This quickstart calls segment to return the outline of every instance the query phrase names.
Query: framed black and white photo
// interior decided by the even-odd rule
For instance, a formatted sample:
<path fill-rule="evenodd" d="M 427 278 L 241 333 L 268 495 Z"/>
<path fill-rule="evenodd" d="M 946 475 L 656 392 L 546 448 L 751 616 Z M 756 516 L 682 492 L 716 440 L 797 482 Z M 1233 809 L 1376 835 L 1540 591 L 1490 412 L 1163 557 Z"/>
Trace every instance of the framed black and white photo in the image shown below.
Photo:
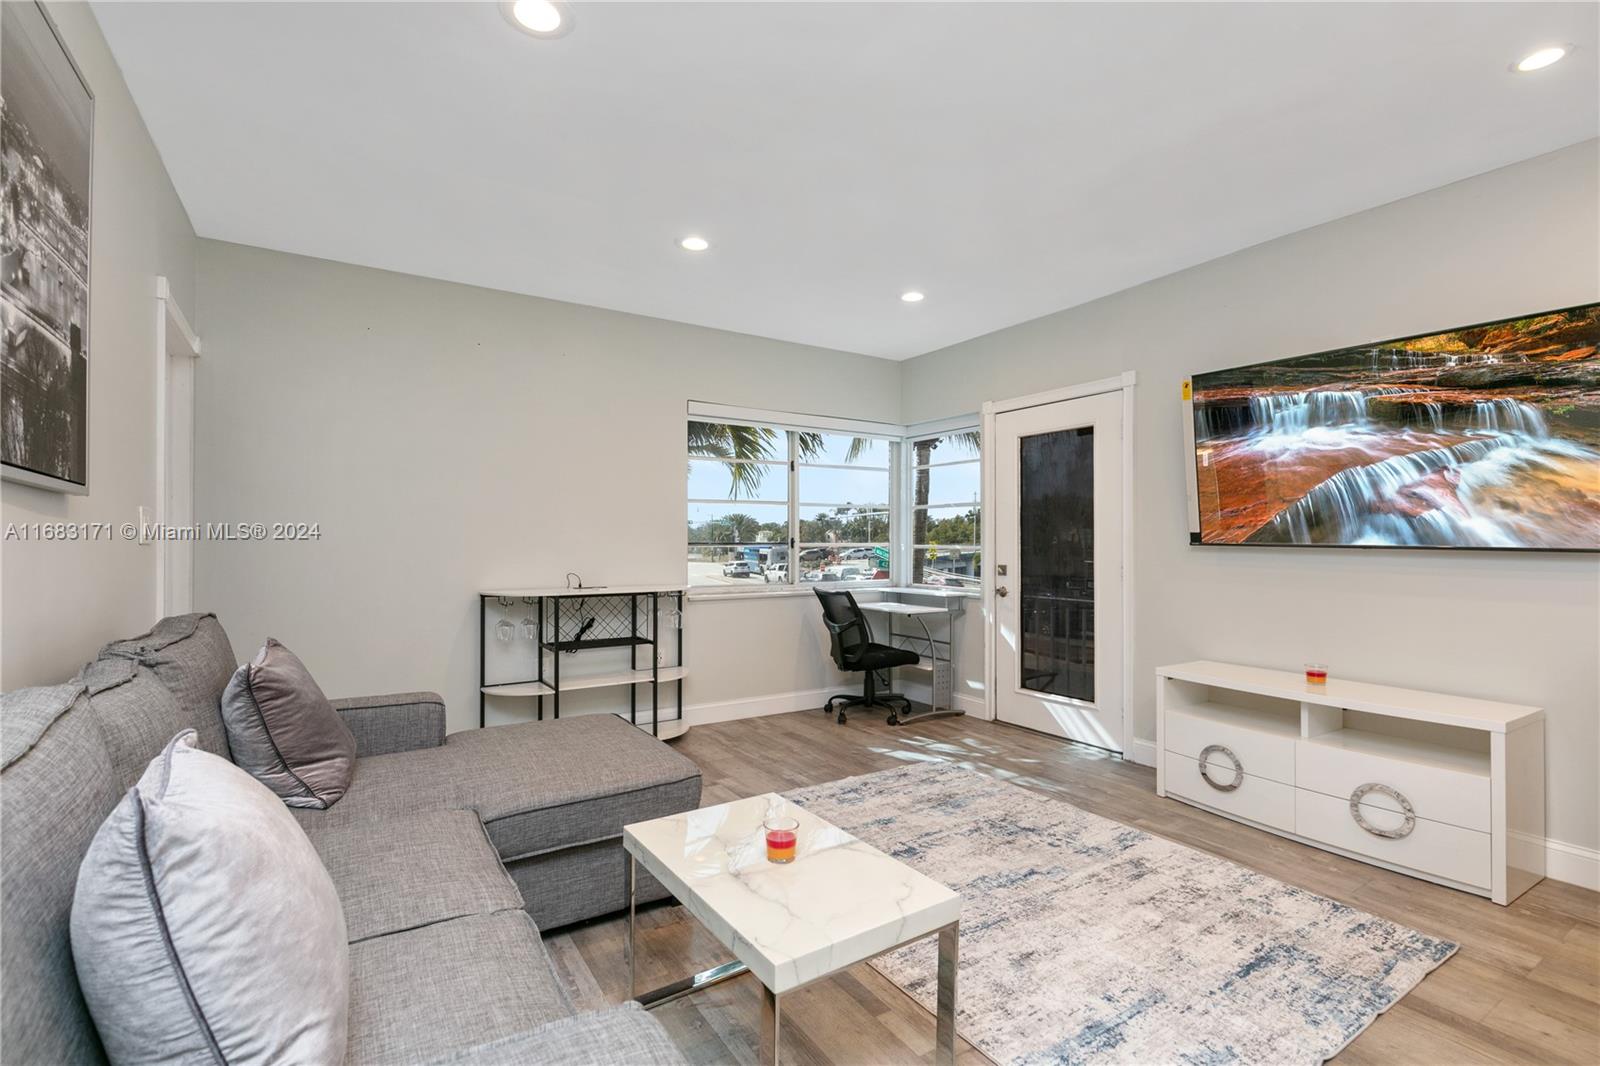
<path fill-rule="evenodd" d="M 0 327 L 0 477 L 60 492 L 84 495 L 88 490 L 89 269 L 93 126 L 93 96 L 43 7 L 36 3 L 0 2 Z"/>

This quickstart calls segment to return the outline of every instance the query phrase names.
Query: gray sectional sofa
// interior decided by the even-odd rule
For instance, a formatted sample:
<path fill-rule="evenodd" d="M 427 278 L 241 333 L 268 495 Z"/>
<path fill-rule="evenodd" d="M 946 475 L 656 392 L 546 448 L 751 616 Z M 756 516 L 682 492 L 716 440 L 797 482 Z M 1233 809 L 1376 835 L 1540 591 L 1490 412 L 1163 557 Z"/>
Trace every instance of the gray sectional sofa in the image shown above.
<path fill-rule="evenodd" d="M 348 929 L 351 973 L 348 1063 L 678 1063 L 682 1060 L 656 1021 L 634 1005 L 576 1014 L 544 950 L 539 931 L 619 910 L 626 905 L 626 871 L 619 833 L 625 823 L 697 807 L 702 782 L 695 764 L 612 715 L 479 729 L 446 736 L 443 701 L 428 693 L 333 701 L 358 741 L 357 771 L 349 792 L 328 810 L 293 809 L 336 885 Z M 172 736 L 193 727 L 204 749 L 228 756 L 218 701 L 238 661 L 222 627 L 211 614 L 165 618 L 147 634 L 108 645 L 71 683 L 5 694 L 0 720 L 0 1062 L 19 1065 L 104 1062 L 103 1050 L 75 979 L 67 925 L 78 866 L 98 826 Z M 641 881 L 641 901 L 665 896 L 659 884 Z"/>

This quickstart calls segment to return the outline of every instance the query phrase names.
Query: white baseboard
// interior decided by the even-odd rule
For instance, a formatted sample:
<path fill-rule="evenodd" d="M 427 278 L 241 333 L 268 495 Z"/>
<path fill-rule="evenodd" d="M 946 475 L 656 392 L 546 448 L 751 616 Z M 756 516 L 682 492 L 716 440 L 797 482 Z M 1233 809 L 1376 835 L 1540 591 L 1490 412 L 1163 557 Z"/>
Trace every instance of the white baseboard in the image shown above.
<path fill-rule="evenodd" d="M 955 708 L 977 718 L 985 718 L 987 710 L 983 697 L 957 692 L 952 699 Z M 895 684 L 896 690 L 910 698 L 921 703 L 927 703 L 931 697 L 931 685 L 919 682 L 903 682 Z"/>
<path fill-rule="evenodd" d="M 1154 741 L 1134 738 L 1129 743 L 1124 755 L 1125 759 L 1134 763 L 1152 768 L 1156 766 L 1156 747 Z"/>
<path fill-rule="evenodd" d="M 1591 890 L 1600 891 L 1600 851 L 1552 839 L 1545 839 L 1544 844 L 1546 863 L 1546 876 L 1550 879 L 1572 884 Z"/>
<path fill-rule="evenodd" d="M 685 716 L 690 725 L 709 724 L 804 710 L 820 709 L 831 695 L 859 691 L 859 685 L 853 686 L 845 682 L 830 687 L 779 693 L 733 700 L 686 705 Z M 985 712 L 984 700 L 959 693 L 955 698 L 955 707 L 981 719 Z M 911 698 L 925 700 L 927 695 L 926 686 L 918 693 L 914 684 L 901 687 Z"/>
<path fill-rule="evenodd" d="M 968 715 L 982 719 L 987 717 L 987 706 L 982 696 L 974 696 L 963 694 L 957 694 L 954 698 L 954 706 L 958 709 L 965 711 Z"/>
<path fill-rule="evenodd" d="M 685 715 L 691 725 L 709 724 L 804 710 L 821 708 L 829 696 L 852 690 L 846 685 L 836 685 L 831 687 L 771 694 L 733 700 L 686 705 Z"/>

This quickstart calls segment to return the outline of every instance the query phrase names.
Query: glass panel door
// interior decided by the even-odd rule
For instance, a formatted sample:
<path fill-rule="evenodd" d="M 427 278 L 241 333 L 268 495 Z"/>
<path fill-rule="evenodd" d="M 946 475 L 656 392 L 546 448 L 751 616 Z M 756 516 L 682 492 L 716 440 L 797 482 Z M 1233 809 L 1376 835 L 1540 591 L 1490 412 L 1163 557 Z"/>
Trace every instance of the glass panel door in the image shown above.
<path fill-rule="evenodd" d="M 1020 438 L 1020 534 L 1021 686 L 1030 690 L 1087 701 L 1095 699 L 1094 510 L 1094 427 L 1090 425 Z"/>
<path fill-rule="evenodd" d="M 999 720 L 1115 751 L 1123 749 L 1123 455 L 1122 394 L 1118 390 L 999 413 L 994 422 L 994 507 L 985 513 L 993 528 L 995 709 Z"/>

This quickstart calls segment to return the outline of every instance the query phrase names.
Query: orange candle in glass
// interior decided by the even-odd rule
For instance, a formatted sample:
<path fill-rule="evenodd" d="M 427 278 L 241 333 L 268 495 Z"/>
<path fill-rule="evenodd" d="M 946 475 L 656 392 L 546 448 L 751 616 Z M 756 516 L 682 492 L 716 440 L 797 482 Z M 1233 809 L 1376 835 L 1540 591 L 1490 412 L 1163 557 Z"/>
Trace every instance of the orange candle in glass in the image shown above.
<path fill-rule="evenodd" d="M 1305 678 L 1308 685 L 1322 686 L 1326 684 L 1328 679 L 1327 667 L 1323 664 L 1317 663 L 1305 663 Z"/>
<path fill-rule="evenodd" d="M 798 822 L 795 818 L 779 817 L 769 817 L 765 823 L 765 836 L 768 860 L 773 863 L 786 864 L 794 861 L 796 853 Z"/>

